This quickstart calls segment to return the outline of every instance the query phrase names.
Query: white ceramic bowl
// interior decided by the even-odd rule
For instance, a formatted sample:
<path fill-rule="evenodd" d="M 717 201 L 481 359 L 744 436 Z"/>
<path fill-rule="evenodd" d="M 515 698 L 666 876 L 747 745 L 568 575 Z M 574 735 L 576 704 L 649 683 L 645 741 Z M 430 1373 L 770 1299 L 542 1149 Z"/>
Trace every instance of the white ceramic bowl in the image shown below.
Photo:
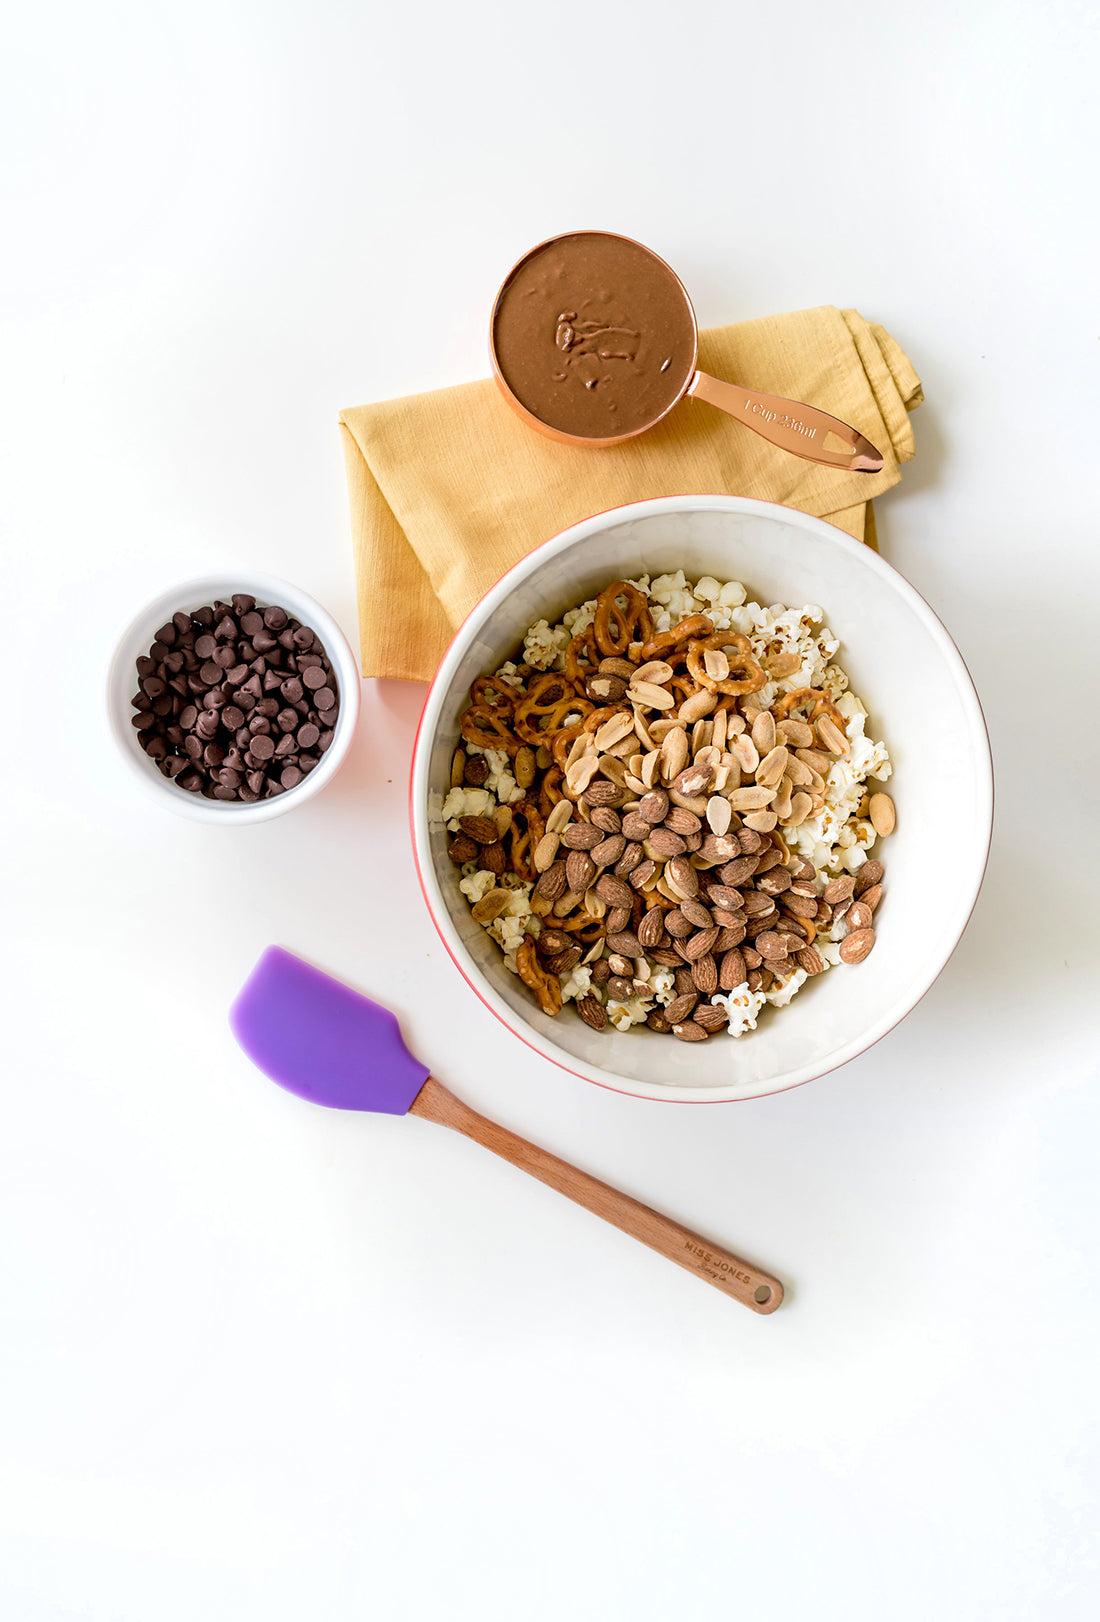
<path fill-rule="evenodd" d="M 992 824 L 992 769 L 985 723 L 970 676 L 950 636 L 920 595 L 873 551 L 821 520 L 781 506 L 739 498 L 701 495 L 654 500 L 600 514 L 556 536 L 522 561 L 484 598 L 459 631 L 429 691 L 412 764 L 411 804 L 415 851 L 426 901 L 447 950 L 476 993 L 509 1028 L 544 1056 L 593 1082 L 644 1098 L 695 1102 L 745 1099 L 787 1089 L 834 1069 L 879 1040 L 913 1008 L 947 963 L 969 919 L 984 875 Z M 446 851 L 449 836 L 440 815 L 460 720 L 473 679 L 514 655 L 528 626 L 543 617 L 553 625 L 566 609 L 591 597 L 612 579 L 679 570 L 693 577 L 742 581 L 762 604 L 819 604 L 842 645 L 838 657 L 870 712 L 869 734 L 885 739 L 895 766 L 889 789 L 897 805 L 897 830 L 877 848 L 887 868 L 876 950 L 860 967 L 834 969 L 807 984 L 787 1008 L 766 1010 L 756 1031 L 736 1041 L 724 1035 L 690 1046 L 643 1029 L 596 1034 L 568 1009 L 555 1020 L 543 1015 L 469 911 Z M 933 872 L 951 875 L 930 888 Z"/>
<path fill-rule="evenodd" d="M 165 591 L 139 611 L 119 639 L 110 662 L 106 691 L 109 725 L 135 782 L 162 806 L 192 820 L 227 826 L 241 826 L 281 816 L 317 793 L 332 779 L 348 751 L 359 711 L 360 679 L 356 657 L 337 623 L 318 602 L 293 585 L 276 577 L 244 571 L 229 575 L 213 574 L 188 580 Z M 234 593 L 252 594 L 260 607 L 277 604 L 318 634 L 333 668 L 338 686 L 339 710 L 333 740 L 318 766 L 295 787 L 271 798 L 249 803 L 213 800 L 182 789 L 163 776 L 142 748 L 131 719 L 134 712 L 130 701 L 137 691 L 136 658 L 147 653 L 158 629 L 177 611 L 188 612 L 217 600 L 229 601 Z"/>

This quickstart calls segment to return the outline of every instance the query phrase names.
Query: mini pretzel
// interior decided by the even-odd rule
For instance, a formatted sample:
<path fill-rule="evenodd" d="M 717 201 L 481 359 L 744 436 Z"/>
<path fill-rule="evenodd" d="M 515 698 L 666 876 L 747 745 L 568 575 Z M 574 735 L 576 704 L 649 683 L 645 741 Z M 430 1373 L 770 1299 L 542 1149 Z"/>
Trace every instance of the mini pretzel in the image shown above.
<path fill-rule="evenodd" d="M 811 724 L 822 714 L 828 714 L 834 721 L 842 733 L 846 733 L 846 721 L 827 691 L 816 690 L 808 687 L 788 692 L 777 699 L 772 708 L 772 713 L 777 720 L 788 718 L 795 711 L 801 709 L 813 702 L 809 717 Z"/>
<path fill-rule="evenodd" d="M 627 655 L 632 642 L 645 641 L 652 636 L 654 628 L 646 596 L 635 587 L 624 581 L 615 581 L 598 596 L 594 623 L 595 641 L 602 655 L 607 657 Z M 617 601 L 620 596 L 626 598 L 626 609 L 620 608 Z"/>
<path fill-rule="evenodd" d="M 585 731 L 585 723 L 582 721 L 561 729 L 554 734 L 550 745 L 555 764 L 559 769 L 559 778 L 564 774 L 568 754 L 577 737 Z"/>
<path fill-rule="evenodd" d="M 596 733 L 603 724 L 614 716 L 627 711 L 628 707 L 624 704 L 615 704 L 594 709 L 583 721 L 581 729 L 587 733 Z"/>
<path fill-rule="evenodd" d="M 565 669 L 568 676 L 578 688 L 583 686 L 589 677 L 596 672 L 602 657 L 596 643 L 594 627 L 590 624 L 585 630 L 572 637 L 565 651 Z"/>
<path fill-rule="evenodd" d="M 712 620 L 706 614 L 689 615 L 668 631 L 655 634 L 646 641 L 641 650 L 643 660 L 647 662 L 658 659 L 671 663 L 679 662 L 669 656 L 675 654 L 681 658 L 686 657 L 688 644 L 691 640 L 712 635 L 715 628 Z"/>
<path fill-rule="evenodd" d="M 511 714 L 522 695 L 522 690 L 516 689 L 494 675 L 486 675 L 477 677 L 471 687 L 471 698 L 474 706 L 496 709 Z"/>
<path fill-rule="evenodd" d="M 517 705 L 513 719 L 514 730 L 524 742 L 536 746 L 544 742 L 549 734 L 557 732 L 569 714 L 579 714 L 583 719 L 593 708 L 587 699 L 578 698 L 569 679 L 560 673 L 546 673 L 537 677 L 529 686 L 526 694 Z"/>
<path fill-rule="evenodd" d="M 714 632 L 711 636 L 691 641 L 686 661 L 687 671 L 697 685 L 715 694 L 744 695 L 757 691 L 765 685 L 767 679 L 763 670 L 754 657 L 749 639 L 740 633 L 730 630 Z M 712 677 L 706 671 L 702 656 L 706 650 L 726 648 L 730 646 L 737 648 L 738 661 L 731 661 L 731 675 L 720 680 Z M 734 669 L 741 669 L 740 677 L 733 674 Z"/>
<path fill-rule="evenodd" d="M 517 967 L 520 978 L 535 994 L 543 1012 L 552 1017 L 561 1013 L 563 1003 L 561 983 L 559 977 L 544 970 L 538 960 L 535 939 L 527 933 L 517 952 Z"/>
<path fill-rule="evenodd" d="M 563 798 L 562 786 L 563 772 L 561 768 L 555 765 L 550 768 L 543 774 L 539 789 L 538 808 L 541 815 L 546 819 L 556 803 Z"/>
<path fill-rule="evenodd" d="M 512 822 L 506 836 L 512 870 L 525 882 L 535 882 L 538 876 L 532 862 L 534 850 L 546 831 L 544 819 L 537 806 L 526 800 L 511 803 Z"/>
<path fill-rule="evenodd" d="M 514 755 L 520 746 L 511 731 L 504 715 L 487 706 L 473 705 L 465 711 L 460 720 L 460 730 L 464 739 L 480 748 L 502 750 Z"/>

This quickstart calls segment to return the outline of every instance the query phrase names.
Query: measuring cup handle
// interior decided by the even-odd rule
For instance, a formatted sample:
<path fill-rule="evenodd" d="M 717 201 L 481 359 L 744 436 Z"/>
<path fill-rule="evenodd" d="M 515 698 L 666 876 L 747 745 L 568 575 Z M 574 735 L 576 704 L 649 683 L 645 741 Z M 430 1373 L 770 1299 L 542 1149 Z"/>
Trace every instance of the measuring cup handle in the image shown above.
<path fill-rule="evenodd" d="M 696 374 L 686 393 L 722 410 L 780 448 L 809 461 L 850 471 L 873 473 L 883 469 L 883 457 L 867 439 L 850 426 L 810 405 L 757 392 L 713 377 L 701 371 Z"/>

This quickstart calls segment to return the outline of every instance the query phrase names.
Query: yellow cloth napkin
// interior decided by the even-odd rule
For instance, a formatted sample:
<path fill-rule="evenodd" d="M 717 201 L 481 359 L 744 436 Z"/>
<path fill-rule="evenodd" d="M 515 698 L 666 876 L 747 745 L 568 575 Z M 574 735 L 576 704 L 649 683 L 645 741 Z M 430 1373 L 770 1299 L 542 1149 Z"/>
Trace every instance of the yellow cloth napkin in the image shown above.
<path fill-rule="evenodd" d="M 850 311 L 827 306 L 704 331 L 699 339 L 699 366 L 723 379 L 815 405 L 861 431 L 884 454 L 884 468 L 874 475 L 840 472 L 786 454 L 723 413 L 698 401 L 683 400 L 662 424 L 626 444 L 604 448 L 573 448 L 539 435 L 514 414 L 491 379 L 341 412 L 356 565 L 363 674 L 429 681 L 457 627 L 485 592 L 516 562 L 547 538 L 587 516 L 622 504 L 676 493 L 729 493 L 783 503 L 822 517 L 874 545 L 870 499 L 895 485 L 915 449 L 908 413 L 922 401 L 921 383 L 904 352 L 883 328 Z"/>

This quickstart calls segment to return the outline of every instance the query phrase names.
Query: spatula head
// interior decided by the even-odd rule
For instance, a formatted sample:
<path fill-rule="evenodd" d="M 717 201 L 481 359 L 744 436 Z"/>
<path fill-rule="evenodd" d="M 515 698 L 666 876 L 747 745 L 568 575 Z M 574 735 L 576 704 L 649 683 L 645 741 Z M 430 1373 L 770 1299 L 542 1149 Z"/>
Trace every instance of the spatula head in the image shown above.
<path fill-rule="evenodd" d="M 301 1097 L 329 1107 L 399 1114 L 407 1113 L 430 1072 L 411 1055 L 403 1042 L 394 1014 L 279 947 L 267 948 L 230 1010 L 230 1025 L 241 1047 L 272 1080 Z"/>

